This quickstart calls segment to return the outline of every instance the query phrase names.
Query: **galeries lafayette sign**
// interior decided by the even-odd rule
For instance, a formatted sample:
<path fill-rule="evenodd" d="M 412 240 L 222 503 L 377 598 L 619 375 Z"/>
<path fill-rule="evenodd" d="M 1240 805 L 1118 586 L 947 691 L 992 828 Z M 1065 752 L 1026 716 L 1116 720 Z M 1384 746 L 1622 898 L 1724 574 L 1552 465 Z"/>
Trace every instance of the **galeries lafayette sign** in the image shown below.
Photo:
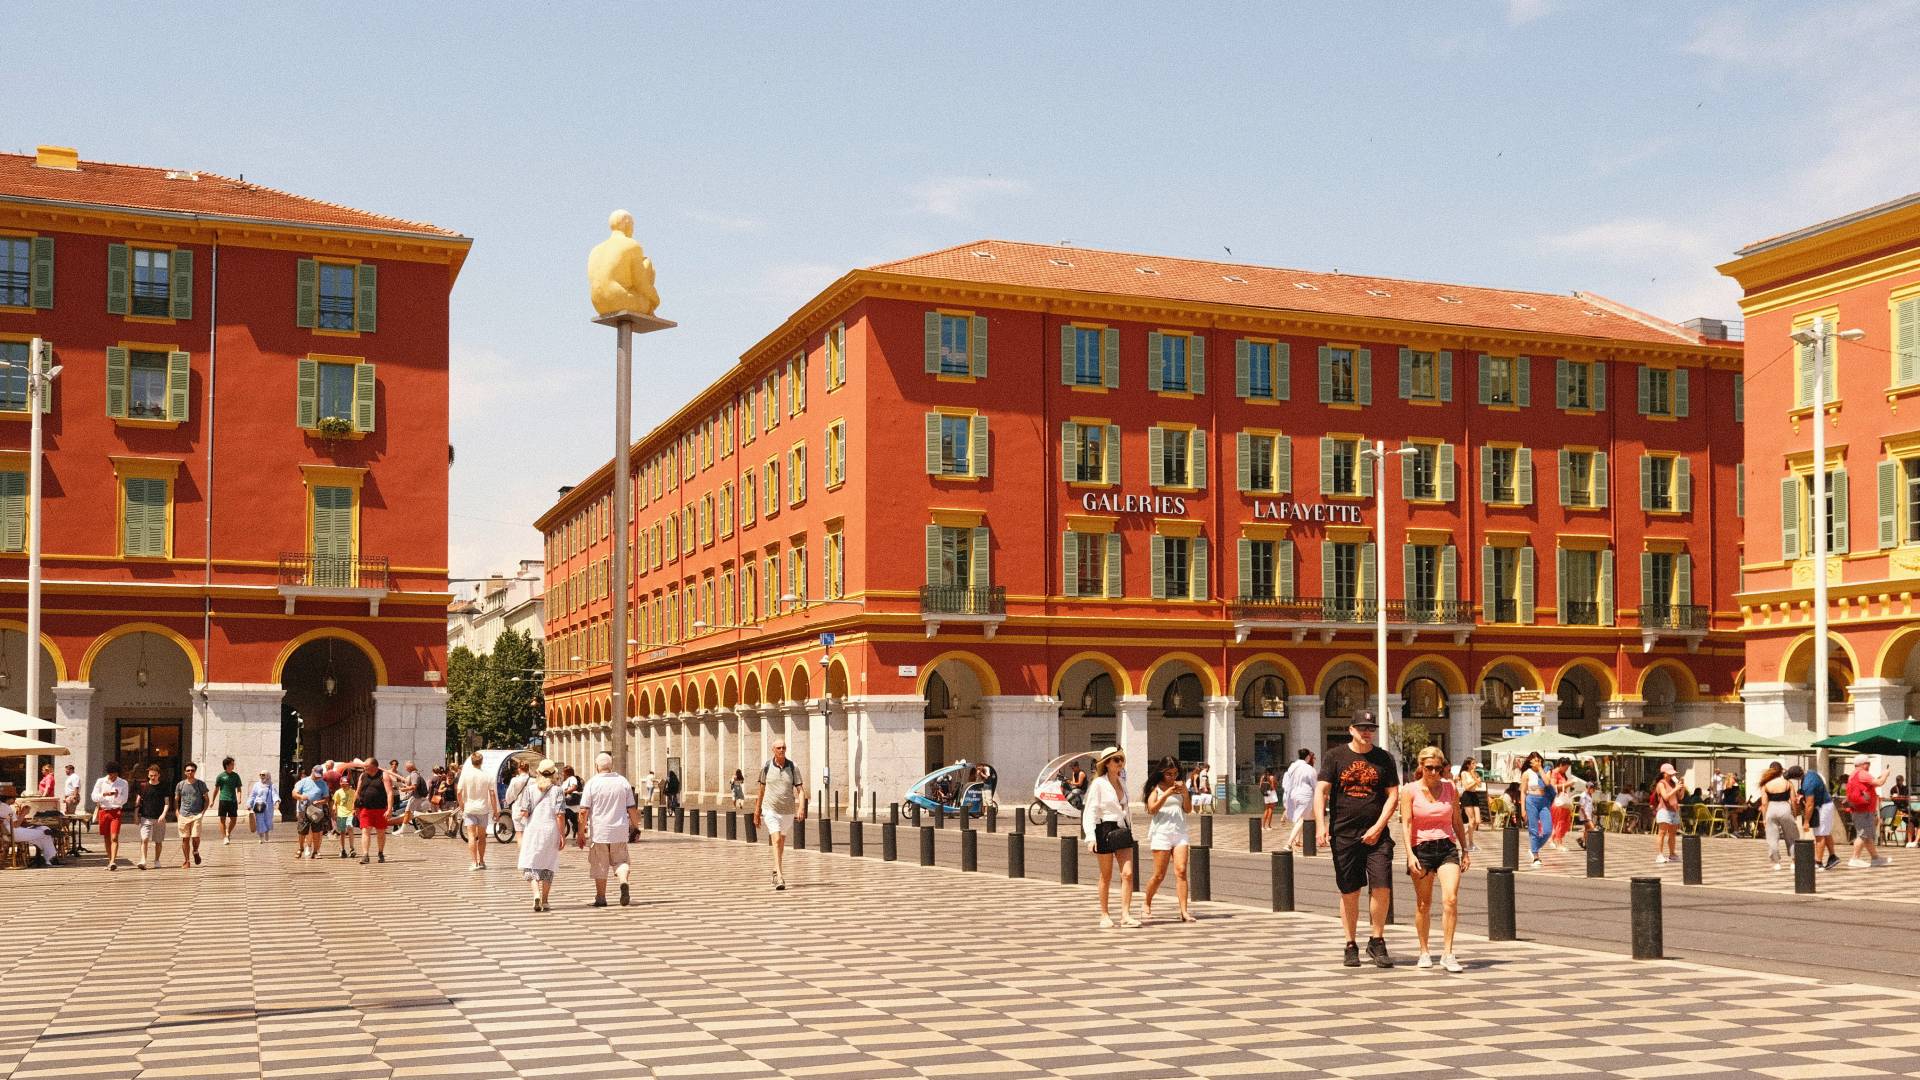
<path fill-rule="evenodd" d="M 1252 505 L 1254 520 L 1358 525 L 1363 523 L 1361 507 L 1356 505 L 1270 500 L 1255 500 Z M 1081 506 L 1086 512 L 1181 516 L 1187 513 L 1186 499 L 1179 495 L 1140 495 L 1109 492 L 1083 492 L 1080 497 Z"/>

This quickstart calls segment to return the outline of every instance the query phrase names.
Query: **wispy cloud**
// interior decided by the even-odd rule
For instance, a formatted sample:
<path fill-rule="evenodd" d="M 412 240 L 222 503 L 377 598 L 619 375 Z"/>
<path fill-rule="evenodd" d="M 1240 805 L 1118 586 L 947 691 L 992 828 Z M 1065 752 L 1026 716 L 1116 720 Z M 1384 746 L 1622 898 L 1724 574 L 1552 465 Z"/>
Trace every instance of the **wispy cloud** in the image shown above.
<path fill-rule="evenodd" d="M 1564 233 L 1543 237 L 1543 244 L 1595 264 L 1596 269 L 1582 272 L 1582 279 L 1597 292 L 1664 318 L 1678 320 L 1702 314 L 1731 313 L 1738 298 L 1737 288 L 1713 268 L 1731 252 L 1730 239 L 1709 228 L 1650 217 L 1627 217 L 1587 225 Z"/>
<path fill-rule="evenodd" d="M 958 218 L 968 216 L 979 201 L 990 196 L 1017 193 L 1025 190 L 1025 184 L 1013 179 L 985 176 L 981 177 L 950 177 L 933 179 L 916 185 L 909 190 L 915 210 L 941 217 Z"/>
<path fill-rule="evenodd" d="M 685 210 L 683 215 L 693 221 L 727 232 L 746 232 L 755 231 L 763 227 L 765 223 L 760 219 L 742 215 L 737 215 L 701 210 Z"/>

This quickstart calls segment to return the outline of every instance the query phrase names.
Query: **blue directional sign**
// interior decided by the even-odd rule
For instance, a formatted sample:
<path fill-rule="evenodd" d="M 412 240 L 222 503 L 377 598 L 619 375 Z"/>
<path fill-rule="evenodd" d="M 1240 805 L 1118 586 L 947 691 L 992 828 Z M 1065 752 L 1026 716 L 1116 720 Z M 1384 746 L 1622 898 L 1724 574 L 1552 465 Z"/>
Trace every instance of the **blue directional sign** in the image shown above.
<path fill-rule="evenodd" d="M 820 642 L 823 648 L 830 648 L 834 645 L 836 638 L 834 632 L 824 632 L 819 635 Z"/>

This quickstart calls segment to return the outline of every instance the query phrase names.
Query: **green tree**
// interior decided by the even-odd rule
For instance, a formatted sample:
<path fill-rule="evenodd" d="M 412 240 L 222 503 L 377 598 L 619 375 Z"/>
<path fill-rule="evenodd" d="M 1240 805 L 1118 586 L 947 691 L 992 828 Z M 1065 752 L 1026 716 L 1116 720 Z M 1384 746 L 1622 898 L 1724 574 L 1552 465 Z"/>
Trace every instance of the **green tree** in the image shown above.
<path fill-rule="evenodd" d="M 541 726 L 544 706 L 541 684 L 543 680 L 543 658 L 529 633 L 511 631 L 500 636 L 490 654 L 478 656 L 462 646 L 451 651 L 448 657 L 448 750 L 456 754 L 472 742 L 485 747 L 524 747 Z"/>
<path fill-rule="evenodd" d="M 1403 719 L 1397 726 L 1397 735 L 1399 742 L 1397 757 L 1404 774 L 1410 771 L 1418 753 L 1433 742 L 1432 734 L 1426 725 L 1420 721 Z"/>

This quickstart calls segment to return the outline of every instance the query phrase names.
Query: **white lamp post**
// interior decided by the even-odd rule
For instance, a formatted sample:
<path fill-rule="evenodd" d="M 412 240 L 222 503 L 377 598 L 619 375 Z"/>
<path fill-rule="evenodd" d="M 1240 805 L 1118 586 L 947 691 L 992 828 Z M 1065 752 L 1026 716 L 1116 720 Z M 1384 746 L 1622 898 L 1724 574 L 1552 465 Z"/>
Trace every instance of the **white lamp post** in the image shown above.
<path fill-rule="evenodd" d="M 26 652 L 26 714 L 40 720 L 40 642 L 42 575 L 41 548 L 41 512 L 43 433 L 43 408 L 53 380 L 62 368 L 52 364 L 49 347 L 42 339 L 35 338 L 30 343 L 27 367 L 27 409 L 30 415 L 30 441 L 28 487 L 28 565 Z M 0 365 L 14 367 L 11 363 L 0 360 Z"/>
<path fill-rule="evenodd" d="M 1811 327 L 1789 335 L 1797 344 L 1814 346 L 1814 372 L 1811 404 L 1813 429 L 1812 468 L 1813 488 L 1810 511 L 1814 568 L 1813 601 L 1814 615 L 1813 700 L 1816 740 L 1823 740 L 1831 735 L 1829 707 L 1828 578 L 1827 562 L 1829 558 L 1825 426 L 1827 360 L 1835 338 L 1856 342 L 1864 337 L 1863 330 L 1834 331 L 1822 317 L 1816 317 Z M 1828 763 L 1828 750 L 1816 748 L 1816 767 L 1824 776 Z"/>
<path fill-rule="evenodd" d="M 1361 447 L 1359 455 L 1376 461 L 1375 491 L 1376 513 L 1375 533 L 1376 561 L 1374 580 L 1376 593 L 1375 604 L 1376 665 L 1378 710 L 1376 718 L 1381 730 L 1381 744 L 1397 759 L 1401 751 L 1394 739 L 1394 729 L 1388 708 L 1386 591 L 1384 581 L 1387 558 L 1385 522 L 1385 489 L 1388 458 L 1419 453 L 1414 446 L 1404 446 L 1388 452 L 1383 440 L 1376 440 L 1371 447 Z"/>

